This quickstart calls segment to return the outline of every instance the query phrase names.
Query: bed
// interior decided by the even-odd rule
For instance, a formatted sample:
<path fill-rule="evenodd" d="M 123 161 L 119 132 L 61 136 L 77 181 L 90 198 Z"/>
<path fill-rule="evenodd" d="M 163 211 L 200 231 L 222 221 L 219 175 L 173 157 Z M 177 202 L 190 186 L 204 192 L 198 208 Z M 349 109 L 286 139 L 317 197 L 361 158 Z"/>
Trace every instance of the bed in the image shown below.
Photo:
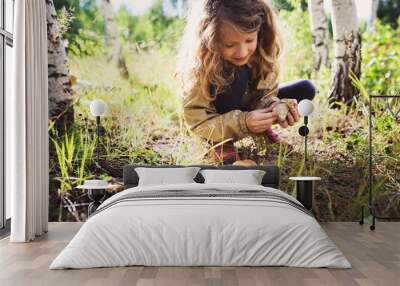
<path fill-rule="evenodd" d="M 139 166 L 126 166 L 123 171 L 125 190 L 106 200 L 81 228 L 72 240 L 52 262 L 49 269 L 109 267 L 140 265 L 149 266 L 276 266 L 309 267 L 350 268 L 350 263 L 327 235 L 310 212 L 291 196 L 279 190 L 279 169 L 275 166 L 257 166 L 251 167 L 229 166 L 196 166 L 202 170 L 243 170 L 256 169 L 265 171 L 260 185 L 229 183 L 205 183 L 202 175 L 198 173 L 192 183 L 150 185 L 140 186 L 137 171 Z"/>

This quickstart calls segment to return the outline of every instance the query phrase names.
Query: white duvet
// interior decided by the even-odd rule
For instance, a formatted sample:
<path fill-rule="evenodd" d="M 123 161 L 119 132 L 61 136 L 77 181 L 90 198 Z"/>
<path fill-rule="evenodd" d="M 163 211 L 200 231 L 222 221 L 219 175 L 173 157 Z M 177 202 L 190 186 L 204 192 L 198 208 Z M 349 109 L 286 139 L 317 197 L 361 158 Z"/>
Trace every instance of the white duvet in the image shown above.
<path fill-rule="evenodd" d="M 72 240 L 50 265 L 50 269 L 106 267 L 135 265 L 156 266 L 278 266 L 351 268 L 350 264 L 314 218 L 289 204 L 260 198 L 208 197 L 157 198 L 134 200 L 122 200 L 116 204 L 117 200 L 137 192 L 179 190 L 206 191 L 210 189 L 221 191 L 243 191 L 260 190 L 283 197 L 295 202 L 292 197 L 278 190 L 261 186 L 230 184 L 193 184 L 136 187 L 126 190 L 108 199 L 99 207 L 99 211 L 86 222 Z"/>

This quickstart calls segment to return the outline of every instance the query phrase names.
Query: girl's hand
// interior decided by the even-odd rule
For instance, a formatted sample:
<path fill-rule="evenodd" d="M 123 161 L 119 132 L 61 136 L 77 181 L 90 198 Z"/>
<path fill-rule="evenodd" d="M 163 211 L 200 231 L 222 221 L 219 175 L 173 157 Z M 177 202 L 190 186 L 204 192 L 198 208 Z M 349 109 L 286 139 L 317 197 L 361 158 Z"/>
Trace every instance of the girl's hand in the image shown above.
<path fill-rule="evenodd" d="M 300 115 L 298 111 L 298 104 L 296 99 L 290 99 L 290 102 L 291 100 L 293 104 L 292 104 L 293 106 L 289 111 L 287 118 L 285 121 L 279 123 L 282 128 L 287 128 L 288 126 L 292 126 L 297 122 L 300 120 Z"/>
<path fill-rule="evenodd" d="M 265 132 L 266 130 L 271 128 L 272 124 L 276 123 L 277 117 L 277 116 L 276 112 L 273 112 L 269 109 L 258 109 L 260 110 L 255 110 L 247 113 L 246 120 L 246 124 L 249 130 L 253 133 L 257 134 Z"/>
<path fill-rule="evenodd" d="M 293 119 L 293 124 L 299 121 L 300 119 L 300 115 L 298 109 L 298 103 L 296 99 L 292 99 L 291 101 L 293 102 L 293 108 L 290 109 L 290 111 L 288 118 L 289 120 L 289 116 Z"/>

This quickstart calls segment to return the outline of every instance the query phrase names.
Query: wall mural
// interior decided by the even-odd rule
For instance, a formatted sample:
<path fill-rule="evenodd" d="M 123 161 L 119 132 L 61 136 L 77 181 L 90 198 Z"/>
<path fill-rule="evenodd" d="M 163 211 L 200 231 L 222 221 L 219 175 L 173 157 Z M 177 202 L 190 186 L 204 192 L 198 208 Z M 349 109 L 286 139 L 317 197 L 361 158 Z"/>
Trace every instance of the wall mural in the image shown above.
<path fill-rule="evenodd" d="M 187 28 L 185 18 L 191 1 L 183 0 L 129 1 L 90 0 L 47 0 L 49 53 L 50 221 L 86 221 L 89 201 L 87 191 L 78 188 L 84 181 L 98 176 L 115 185 L 122 183 L 122 166 L 129 164 L 166 165 L 215 164 L 275 164 L 281 168 L 281 190 L 295 195 L 296 185 L 289 177 L 306 175 L 321 177 L 315 188 L 313 212 L 320 221 L 353 221 L 359 219 L 361 205 L 368 202 L 369 95 L 399 95 L 400 79 L 400 21 L 390 16 L 392 11 L 382 4 L 375 22 L 369 23 L 348 15 L 335 13 L 335 8 L 347 1 L 333 1 L 332 12 L 327 14 L 322 7 L 307 6 L 305 0 L 273 0 L 277 18 L 276 35 L 281 37 L 283 42 L 282 52 L 279 58 L 279 77 L 272 76 L 273 72 L 258 80 L 250 63 L 260 54 L 257 44 L 263 38 L 258 32 L 254 53 L 251 53 L 251 39 L 245 40 L 249 53 L 248 60 L 230 52 L 236 48 L 226 41 L 240 38 L 234 30 L 227 28 L 219 39 L 223 46 L 219 56 L 204 57 L 196 63 L 195 59 L 200 45 L 195 20 Z M 372 140 L 373 205 L 382 216 L 400 216 L 400 99 L 393 97 L 373 101 L 371 106 Z M 215 79 L 207 92 L 218 94 L 219 99 L 213 103 L 214 112 L 232 111 L 232 99 L 244 88 L 274 93 L 270 86 L 279 83 L 279 99 L 246 107 L 248 114 L 259 107 L 276 113 L 271 127 L 247 134 L 240 125 L 244 123 L 250 131 L 259 128 L 252 125 L 248 115 L 241 120 L 239 113 L 230 112 L 231 119 L 222 122 L 215 120 L 196 128 L 196 122 L 208 116 L 193 113 L 188 106 L 186 89 L 193 79 L 195 73 L 202 79 Z M 312 99 L 314 110 L 308 117 L 307 160 L 304 160 L 305 138 L 298 133 L 305 120 L 292 114 L 293 101 L 282 99 L 286 93 L 298 97 Z M 199 68 L 199 62 L 216 74 L 225 75 L 231 89 L 220 89 L 222 80 L 217 80 Z M 220 1 L 202 1 L 211 16 Z M 105 113 L 96 121 L 94 100 L 98 100 L 97 110 L 105 103 Z M 114 194 L 123 188 L 119 186 L 109 190 L 107 196 Z M 236 121 L 242 122 L 231 128 L 223 124 Z M 273 63 L 264 62 L 264 68 L 274 70 Z M 195 104 L 205 105 L 206 99 L 195 99 Z M 342 33 L 342 26 L 350 29 L 350 33 Z M 193 84 L 199 93 L 207 91 Z M 271 52 L 264 59 L 272 59 L 275 54 Z M 198 10 L 197 19 L 205 16 Z M 214 65 L 206 60 L 220 63 Z M 333 37 L 342 40 L 333 42 Z M 366 219 L 370 218 L 366 209 Z"/>

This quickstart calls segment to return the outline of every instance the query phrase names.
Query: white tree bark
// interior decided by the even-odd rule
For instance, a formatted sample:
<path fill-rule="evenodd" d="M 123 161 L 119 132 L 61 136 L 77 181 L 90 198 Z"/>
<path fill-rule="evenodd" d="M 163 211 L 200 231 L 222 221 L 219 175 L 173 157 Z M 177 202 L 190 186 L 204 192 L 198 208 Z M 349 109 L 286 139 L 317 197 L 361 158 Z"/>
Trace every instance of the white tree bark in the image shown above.
<path fill-rule="evenodd" d="M 329 67 L 329 57 L 328 34 L 328 23 L 326 15 L 323 7 L 324 1 L 322 0 L 309 0 L 308 5 L 310 21 L 311 30 L 313 38 L 313 47 L 312 45 L 313 53 L 313 65 L 315 71 L 319 71 L 322 65 Z"/>
<path fill-rule="evenodd" d="M 374 21 L 376 20 L 378 11 L 379 0 L 371 0 L 371 14 L 368 23 L 368 27 L 370 30 L 373 29 Z"/>
<path fill-rule="evenodd" d="M 47 24 L 48 46 L 48 72 L 49 118 L 55 120 L 56 129 L 60 130 L 71 125 L 74 119 L 74 114 L 72 102 L 73 100 L 73 93 L 70 73 L 67 64 L 67 60 L 65 48 L 63 40 L 60 34 L 57 22 L 57 17 L 54 5 L 53 0 L 46 0 Z"/>
<path fill-rule="evenodd" d="M 334 47 L 335 57 L 332 69 L 333 73 L 330 92 L 329 93 L 329 103 L 343 102 L 349 105 L 353 102 L 353 97 L 357 95 L 357 91 L 353 86 L 349 77 L 350 70 L 354 72 L 357 77 L 360 77 L 361 71 L 361 37 L 358 28 L 358 22 L 355 3 L 354 0 L 332 0 L 332 20 L 334 43 Z M 333 104 L 333 108 L 337 105 Z"/>
<path fill-rule="evenodd" d="M 125 59 L 122 52 L 122 48 L 118 38 L 118 32 L 114 17 L 114 13 L 112 5 L 110 0 L 102 0 L 102 11 L 104 19 L 105 29 L 105 39 L 106 45 L 109 49 L 109 60 L 114 61 L 119 69 L 120 73 L 124 78 L 128 78 L 129 74 Z"/>

